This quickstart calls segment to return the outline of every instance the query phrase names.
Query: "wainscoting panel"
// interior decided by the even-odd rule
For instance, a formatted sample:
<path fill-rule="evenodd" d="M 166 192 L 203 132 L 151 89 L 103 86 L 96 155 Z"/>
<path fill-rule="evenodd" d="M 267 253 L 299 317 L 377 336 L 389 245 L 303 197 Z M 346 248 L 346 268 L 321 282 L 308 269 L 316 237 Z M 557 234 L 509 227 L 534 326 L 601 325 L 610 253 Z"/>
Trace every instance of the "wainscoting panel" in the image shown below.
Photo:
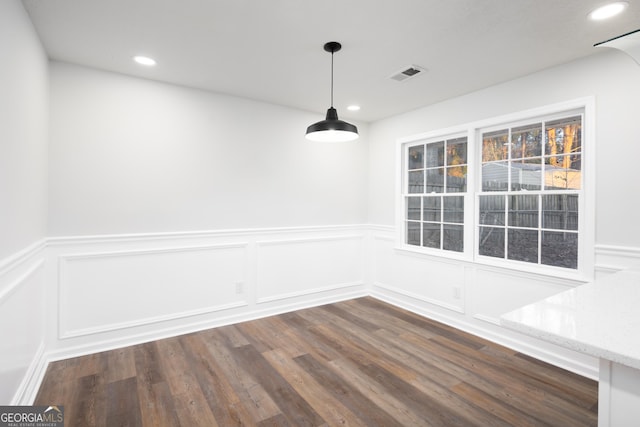
<path fill-rule="evenodd" d="M 45 335 L 44 323 L 46 306 L 44 287 L 44 258 L 43 251 L 44 245 L 41 241 L 21 253 L 10 262 L 5 262 L 0 270 L 0 404 L 7 405 L 25 404 L 36 387 L 45 367 L 43 359 Z"/>
<path fill-rule="evenodd" d="M 366 228 L 359 225 L 340 226 L 198 231 L 143 234 L 59 237 L 49 239 L 47 277 L 54 295 L 47 319 L 48 354 L 51 361 L 135 344 L 318 305 L 366 295 L 365 264 Z"/>
<path fill-rule="evenodd" d="M 390 237 L 375 236 L 373 240 L 373 267 L 374 286 L 380 288 L 459 313 L 465 313 L 464 301 L 465 267 L 454 261 L 433 259 L 433 257 L 426 257 L 394 249 L 394 240 Z"/>
<path fill-rule="evenodd" d="M 344 236 L 330 236 L 314 238 L 286 239 L 257 242 L 257 303 L 263 303 L 349 287 L 364 285 L 364 237 L 360 235 L 346 235 Z"/>
<path fill-rule="evenodd" d="M 596 245 L 595 251 L 596 259 L 596 264 L 595 271 L 597 279 L 606 275 L 611 274 L 630 268 L 640 268 L 640 248 L 636 247 L 626 247 L 607 245 Z"/>
<path fill-rule="evenodd" d="M 59 259 L 59 309 L 60 339 L 93 334 L 191 316 L 246 304 L 244 289 L 246 285 L 247 244 L 218 245 L 72 254 L 62 255 Z"/>

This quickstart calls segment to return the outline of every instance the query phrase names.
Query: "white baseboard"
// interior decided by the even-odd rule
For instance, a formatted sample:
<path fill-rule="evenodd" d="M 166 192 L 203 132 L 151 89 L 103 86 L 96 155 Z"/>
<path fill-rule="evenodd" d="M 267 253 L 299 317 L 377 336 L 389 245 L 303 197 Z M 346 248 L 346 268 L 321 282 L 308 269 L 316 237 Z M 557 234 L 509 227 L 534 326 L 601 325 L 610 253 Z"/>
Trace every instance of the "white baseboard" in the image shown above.
<path fill-rule="evenodd" d="M 429 298 L 415 293 L 406 291 L 398 287 L 393 286 L 389 285 L 379 282 L 375 282 L 371 291 L 372 297 L 376 288 L 390 292 L 394 294 L 402 295 L 410 298 L 414 300 L 421 301 L 428 304 L 439 307 L 443 308 L 452 312 L 457 313 L 464 314 L 464 308 L 460 305 L 455 305 L 442 301 L 433 298 Z"/>
<path fill-rule="evenodd" d="M 49 363 L 45 351 L 45 347 L 44 343 L 41 343 L 21 383 L 16 391 L 10 405 L 32 405 L 35 399 Z"/>

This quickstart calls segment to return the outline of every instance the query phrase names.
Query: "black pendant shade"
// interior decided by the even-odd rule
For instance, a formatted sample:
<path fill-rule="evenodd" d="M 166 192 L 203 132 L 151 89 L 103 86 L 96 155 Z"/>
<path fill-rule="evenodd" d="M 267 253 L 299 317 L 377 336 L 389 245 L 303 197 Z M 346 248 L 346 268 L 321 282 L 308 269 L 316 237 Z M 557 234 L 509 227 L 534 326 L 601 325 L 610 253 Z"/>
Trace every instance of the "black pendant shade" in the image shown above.
<path fill-rule="evenodd" d="M 338 119 L 337 111 L 335 108 L 331 107 L 327 110 L 326 119 L 313 124 L 308 127 L 306 133 L 306 138 L 311 140 L 325 142 L 330 142 L 334 141 L 338 142 L 343 141 L 350 141 L 358 138 L 358 132 L 356 126 L 344 121 Z"/>
<path fill-rule="evenodd" d="M 352 141 L 358 138 L 358 132 L 356 126 L 344 121 L 338 119 L 337 111 L 333 106 L 333 54 L 341 49 L 341 44 L 337 42 L 329 42 L 324 45 L 324 50 L 332 54 L 331 71 L 331 106 L 327 111 L 325 120 L 320 121 L 309 126 L 306 132 L 306 138 L 310 140 L 324 142 L 341 142 Z"/>

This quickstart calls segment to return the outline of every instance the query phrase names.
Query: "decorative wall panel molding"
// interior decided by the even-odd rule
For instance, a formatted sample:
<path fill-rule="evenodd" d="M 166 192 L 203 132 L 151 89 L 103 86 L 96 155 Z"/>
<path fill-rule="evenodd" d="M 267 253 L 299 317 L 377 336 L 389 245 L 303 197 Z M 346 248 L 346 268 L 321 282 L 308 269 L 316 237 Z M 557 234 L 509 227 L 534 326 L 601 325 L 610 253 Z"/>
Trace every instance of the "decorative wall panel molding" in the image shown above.
<path fill-rule="evenodd" d="M 257 241 L 257 303 L 263 303 L 356 286 L 365 286 L 364 273 L 364 235 L 349 235 L 261 241 Z"/>
<path fill-rule="evenodd" d="M 197 246 L 67 254 L 59 256 L 59 338 L 63 339 L 150 324 L 238 307 L 247 303 L 243 292 L 237 293 L 238 285 L 246 283 L 247 253 L 247 243 Z"/>
<path fill-rule="evenodd" d="M 138 244 L 146 242 L 182 242 L 204 240 L 208 241 L 229 238 L 233 239 L 242 238 L 246 240 L 263 239 L 267 236 L 275 236 L 308 235 L 321 235 L 325 233 L 351 233 L 356 232 L 365 233 L 370 229 L 368 225 L 355 224 L 355 225 L 314 226 L 298 227 L 276 227 L 266 228 L 232 229 L 203 230 L 172 232 L 138 233 L 79 236 L 64 236 L 47 238 L 47 247 L 71 247 L 75 245 L 104 244 L 120 244 L 133 243 Z"/>
<path fill-rule="evenodd" d="M 366 295 L 365 260 L 368 234 L 366 225 L 335 226 L 231 230 L 110 236 L 64 237 L 52 239 L 48 249 L 49 257 L 48 278 L 56 290 L 49 325 L 52 341 L 47 353 L 59 359 L 176 335 L 231 323 L 244 321 L 325 303 Z"/>
<path fill-rule="evenodd" d="M 13 278 L 7 283 L 2 283 L 5 282 L 2 278 L 11 277 L 7 271 L 3 276 L 0 276 L 0 306 L 9 301 L 14 293 L 18 291 L 36 271 L 42 268 L 44 264 L 44 258 L 39 258 L 31 263 L 22 271 L 18 273 L 17 277 Z"/>
<path fill-rule="evenodd" d="M 596 245 L 595 251 L 596 257 L 596 263 L 595 267 L 596 273 L 596 278 L 615 273 L 628 268 L 640 267 L 640 248 L 636 247 L 631 247 L 608 245 Z"/>
<path fill-rule="evenodd" d="M 42 251 L 46 248 L 46 240 L 40 240 L 19 251 L 4 259 L 0 260 L 0 281 L 5 276 L 25 262 L 31 260 L 40 255 Z"/>
<path fill-rule="evenodd" d="M 431 257 L 423 257 L 414 254 L 396 250 L 394 240 L 391 236 L 375 235 L 373 239 L 372 258 L 371 267 L 373 271 L 372 285 L 377 287 L 400 294 L 459 313 L 465 313 L 464 298 L 465 275 L 464 266 L 455 261 L 447 260 L 438 260 Z"/>

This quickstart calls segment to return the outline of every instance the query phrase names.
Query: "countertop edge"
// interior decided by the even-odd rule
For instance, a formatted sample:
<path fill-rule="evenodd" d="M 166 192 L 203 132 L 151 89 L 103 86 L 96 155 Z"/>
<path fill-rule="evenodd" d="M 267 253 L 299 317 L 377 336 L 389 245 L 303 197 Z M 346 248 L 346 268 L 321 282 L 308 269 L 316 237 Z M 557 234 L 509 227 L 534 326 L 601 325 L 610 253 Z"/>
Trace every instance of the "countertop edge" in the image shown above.
<path fill-rule="evenodd" d="M 500 317 L 500 322 L 501 326 L 544 341 L 575 351 L 628 366 L 636 369 L 640 369 L 640 360 L 633 357 L 627 356 L 613 352 L 586 342 L 580 341 L 546 331 L 515 320 L 510 319 L 507 317 L 511 313 L 506 313 Z"/>

